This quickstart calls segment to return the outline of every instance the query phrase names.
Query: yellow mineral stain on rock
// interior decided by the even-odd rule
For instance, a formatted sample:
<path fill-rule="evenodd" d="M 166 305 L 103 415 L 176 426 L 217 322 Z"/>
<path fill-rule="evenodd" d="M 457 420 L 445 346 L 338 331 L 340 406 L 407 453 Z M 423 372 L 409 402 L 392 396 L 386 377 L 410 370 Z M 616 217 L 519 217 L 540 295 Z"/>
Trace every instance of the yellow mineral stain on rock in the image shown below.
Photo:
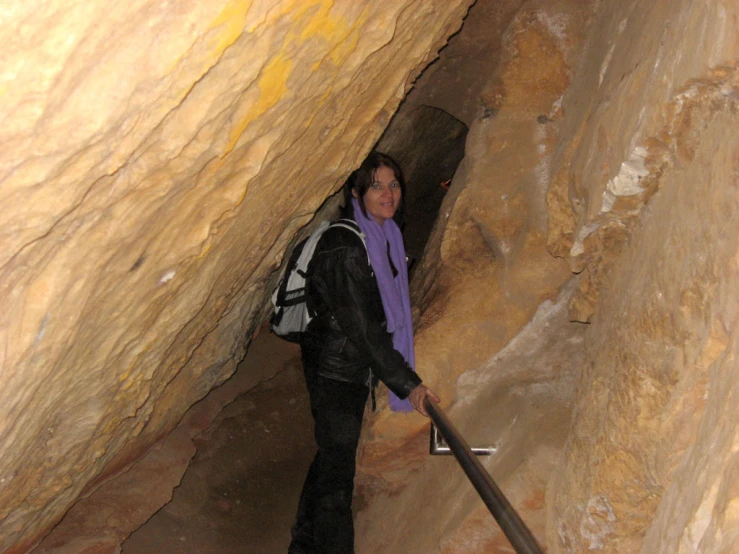
<path fill-rule="evenodd" d="M 359 41 L 359 32 L 358 27 L 362 24 L 359 21 L 353 30 L 343 39 L 339 41 L 329 54 L 333 62 L 337 66 L 341 66 L 355 49 Z M 321 61 L 318 61 L 312 68 L 314 72 L 320 67 Z"/>
<path fill-rule="evenodd" d="M 131 364 L 119 378 L 119 382 L 122 383 L 126 381 L 129 377 L 134 368 Z M 129 388 L 130 384 L 128 384 L 123 386 L 124 390 L 128 388 Z"/>
<path fill-rule="evenodd" d="M 247 114 L 232 130 L 229 136 L 229 142 L 224 155 L 230 152 L 238 140 L 251 122 L 277 103 L 287 91 L 287 82 L 293 66 L 293 62 L 280 53 L 265 66 L 257 85 L 260 90 L 260 95 L 254 107 Z"/>
<path fill-rule="evenodd" d="M 357 21 L 352 25 L 343 17 L 332 16 L 329 12 L 333 4 L 331 1 L 323 0 L 303 30 L 300 39 L 304 41 L 314 37 L 319 37 L 334 45 L 330 52 L 331 60 L 337 65 L 341 65 L 352 51 L 356 48 L 359 38 L 358 30 L 366 20 L 367 8 L 365 7 Z M 320 63 L 313 65 L 313 70 L 316 70 Z"/>
<path fill-rule="evenodd" d="M 318 9 L 312 16 L 303 30 L 300 38 L 303 40 L 316 36 L 320 36 L 328 40 L 334 37 L 338 34 L 343 34 L 341 27 L 347 27 L 345 18 L 331 16 L 330 12 L 333 2 L 329 0 L 322 0 L 313 5 L 318 5 Z"/>
<path fill-rule="evenodd" d="M 210 28 L 214 29 L 220 27 L 215 51 L 219 54 L 235 42 L 243 32 L 246 23 L 246 19 L 248 12 L 252 5 L 252 1 L 233 0 L 227 4 L 214 21 Z"/>
<path fill-rule="evenodd" d="M 329 56 L 335 65 L 340 66 L 355 49 L 359 40 L 359 29 L 366 18 L 366 8 L 352 26 L 345 17 L 331 16 L 330 11 L 334 2 L 322 0 L 314 3 L 292 3 L 283 7 L 281 14 L 292 13 L 292 19 L 296 21 L 304 17 L 307 12 L 313 8 L 317 8 L 310 16 L 302 30 L 288 35 L 285 43 L 290 44 L 295 41 L 304 42 L 315 37 L 321 38 L 330 44 Z M 224 154 L 229 153 L 252 121 L 263 114 L 280 100 L 287 90 L 287 81 L 292 71 L 293 63 L 283 51 L 271 60 L 264 68 L 258 82 L 260 93 L 259 98 L 252 109 L 232 130 Z M 214 23 L 214 27 L 228 23 L 227 41 L 221 40 L 215 51 L 220 52 L 234 42 L 243 31 L 248 8 L 237 10 L 232 4 L 224 10 Z M 320 67 L 321 60 L 311 66 L 314 71 Z"/>

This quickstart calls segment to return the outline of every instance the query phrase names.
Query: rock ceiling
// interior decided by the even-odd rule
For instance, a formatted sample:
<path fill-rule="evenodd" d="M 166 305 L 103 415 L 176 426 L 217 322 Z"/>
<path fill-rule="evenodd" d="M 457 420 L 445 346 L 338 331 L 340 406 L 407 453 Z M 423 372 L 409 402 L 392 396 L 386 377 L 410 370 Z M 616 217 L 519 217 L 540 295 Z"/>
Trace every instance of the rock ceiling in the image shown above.
<path fill-rule="evenodd" d="M 485 66 L 483 84 L 459 94 L 479 104 L 454 111 L 449 91 L 413 92 L 406 108 L 433 102 L 469 124 L 466 154 L 446 197 L 413 284 L 417 315 L 419 368 L 473 438 L 497 440 L 500 455 L 486 463 L 550 552 L 727 552 L 737 548 L 739 485 L 737 479 L 739 251 L 737 241 L 739 8 L 734 1 L 507 1 L 496 8 L 479 1 L 473 9 L 491 16 L 493 65 Z M 187 409 L 230 376 L 265 314 L 265 297 L 288 244 L 381 135 L 417 76 L 461 24 L 470 1 L 241 1 L 16 2 L 0 7 L 2 39 L 0 185 L 0 340 L 0 552 L 25 552 L 58 522 L 73 503 L 128 467 L 175 427 Z M 359 552 L 428 551 L 451 553 L 504 551 L 506 543 L 451 468 L 425 457 L 425 422 L 380 410 L 371 420 L 361 457 L 358 488 L 368 500 L 357 513 Z M 426 499 L 456 494 L 443 525 Z M 427 73 L 445 75 L 450 65 L 464 65 L 462 56 Z M 406 521 L 402 529 L 387 529 L 388 516 Z M 479 54 L 480 39 L 459 41 Z"/>

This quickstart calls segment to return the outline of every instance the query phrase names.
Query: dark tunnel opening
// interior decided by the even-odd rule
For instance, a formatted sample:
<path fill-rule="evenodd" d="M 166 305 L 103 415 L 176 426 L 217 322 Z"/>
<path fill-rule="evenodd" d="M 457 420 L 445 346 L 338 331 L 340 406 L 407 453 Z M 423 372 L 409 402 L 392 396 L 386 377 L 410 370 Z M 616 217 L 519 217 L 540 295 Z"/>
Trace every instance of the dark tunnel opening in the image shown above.
<path fill-rule="evenodd" d="M 390 155 L 397 160 L 404 172 L 407 183 L 405 203 L 407 225 L 404 232 L 407 253 L 411 260 L 419 260 L 437 217 L 444 196 L 464 155 L 468 127 L 464 123 L 440 108 L 423 105 L 408 112 L 400 111 L 391 121 L 375 148 Z"/>

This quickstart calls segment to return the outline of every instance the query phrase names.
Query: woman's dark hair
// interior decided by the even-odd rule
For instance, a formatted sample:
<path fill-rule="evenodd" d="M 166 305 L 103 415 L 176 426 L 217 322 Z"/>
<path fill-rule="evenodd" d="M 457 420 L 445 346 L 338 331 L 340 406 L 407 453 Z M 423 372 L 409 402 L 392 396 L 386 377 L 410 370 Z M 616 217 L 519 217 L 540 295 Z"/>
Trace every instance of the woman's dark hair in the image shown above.
<path fill-rule="evenodd" d="M 400 186 L 401 194 L 400 203 L 393 218 L 402 229 L 404 222 L 404 201 L 406 189 L 405 181 L 400 167 L 395 160 L 386 154 L 374 151 L 363 161 L 359 168 L 351 174 L 344 185 L 344 205 L 342 209 L 342 217 L 353 218 L 354 214 L 352 202 L 353 196 L 352 191 L 356 189 L 359 204 L 364 214 L 367 215 L 364 203 L 364 196 L 375 180 L 377 170 L 382 167 L 387 167 L 393 172 Z"/>

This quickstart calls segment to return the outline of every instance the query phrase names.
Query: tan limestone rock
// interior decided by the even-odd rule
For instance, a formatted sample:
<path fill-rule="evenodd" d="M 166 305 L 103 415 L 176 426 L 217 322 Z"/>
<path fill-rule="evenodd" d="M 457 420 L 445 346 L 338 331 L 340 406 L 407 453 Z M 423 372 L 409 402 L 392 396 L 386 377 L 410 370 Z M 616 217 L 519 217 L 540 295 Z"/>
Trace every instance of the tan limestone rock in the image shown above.
<path fill-rule="evenodd" d="M 553 183 L 548 192 L 550 215 L 549 249 L 552 254 L 566 258 L 575 272 L 587 272 L 582 289 L 573 299 L 571 317 L 588 322 L 595 312 L 598 291 L 613 262 L 621 251 L 643 207 L 660 187 L 664 171 L 690 154 L 691 146 L 700 136 L 701 109 L 709 109 L 713 101 L 721 102 L 721 90 L 730 78 L 721 66 L 734 57 L 733 29 L 721 3 L 695 10 L 685 6 L 632 2 L 628 6 L 605 2 L 599 9 L 599 15 L 581 69 L 564 106 L 567 116 L 563 121 L 562 135 L 570 138 L 559 147 L 553 165 Z M 678 36 L 695 36 L 696 47 L 686 46 Z M 679 132 L 679 126 L 695 127 L 692 132 Z M 725 37 L 721 41 L 699 39 L 708 36 Z M 685 48 L 691 49 L 690 55 L 676 55 Z M 713 96 L 714 100 L 698 99 L 705 95 Z M 681 28 L 684 35 L 674 32 L 675 27 Z"/>
<path fill-rule="evenodd" d="M 739 549 L 737 317 L 737 228 L 739 12 L 735 2 L 565 1 L 477 2 L 487 24 L 476 23 L 477 35 L 417 82 L 469 63 L 476 73 L 467 81 L 412 94 L 405 106 L 435 103 L 471 124 L 466 159 L 454 179 L 413 286 L 418 324 L 418 368 L 470 442 L 500 448 L 485 464 L 549 552 L 731 552 Z M 265 312 L 265 295 L 286 246 L 378 138 L 410 85 L 459 23 L 470 1 L 205 2 L 31 3 L 17 0 L 1 7 L 3 125 L 0 129 L 0 293 L 4 308 L 0 323 L 0 551 L 25 552 L 61 517 L 99 527 L 72 503 L 85 496 L 108 526 L 82 538 L 60 525 L 47 543 L 70 552 L 114 552 L 130 527 L 94 494 L 125 482 L 125 470 L 174 429 L 187 408 L 231 375 Z M 417 415 L 390 415 L 383 397 L 367 431 L 358 468 L 358 552 L 505 552 L 510 550 L 453 459 L 427 457 L 427 424 Z M 175 432 L 183 447 L 170 470 L 183 468 L 192 444 Z M 498 29 L 487 42 L 479 31 Z"/>
<path fill-rule="evenodd" d="M 456 0 L 437 5 L 402 0 L 379 4 L 345 0 L 338 2 L 153 2 L 31 3 L 5 2 L 0 30 L 3 46 L 1 155 L 0 292 L 5 310 L 0 317 L 1 360 L 0 387 L 0 550 L 22 552 L 58 521 L 83 490 L 89 491 L 134 460 L 176 425 L 185 410 L 233 372 L 249 337 L 263 317 L 266 288 L 289 240 L 376 141 L 412 80 L 459 24 L 470 1 Z"/>
<path fill-rule="evenodd" d="M 724 112 L 716 115 L 706 130 L 695 162 L 683 171 L 675 171 L 653 202 L 652 210 L 622 256 L 599 308 L 611 315 L 607 320 L 596 317 L 586 339 L 588 360 L 580 389 L 573 432 L 560 475 L 552 487 L 556 496 L 551 507 L 553 538 L 560 552 L 591 548 L 607 552 L 699 551 L 704 552 L 727 552 L 737 545 L 730 534 L 722 539 L 720 530 L 731 528 L 731 516 L 724 520 L 724 512 L 739 493 L 732 476 L 735 459 L 737 409 L 735 399 L 737 379 L 733 348 L 737 332 L 736 235 L 725 230 L 734 227 L 737 206 L 736 173 L 739 142 L 724 138 L 737 123 L 736 117 Z M 711 167 L 711 178 L 701 178 L 706 167 Z M 711 491 L 721 489 L 723 500 L 719 501 Z"/>
<path fill-rule="evenodd" d="M 439 59 L 426 69 L 416 82 L 404 101 L 402 112 L 409 113 L 419 106 L 426 105 L 442 109 L 469 127 L 484 111 L 489 111 L 483 104 L 482 93 L 488 84 L 486 76 L 495 72 L 503 52 L 503 38 L 506 30 L 526 0 L 478 0 L 471 7 L 465 19 L 463 30 L 452 38 L 441 54 Z"/>
<path fill-rule="evenodd" d="M 547 214 L 545 198 L 551 157 L 557 142 L 557 127 L 550 122 L 559 116 L 559 100 L 565 91 L 586 15 L 581 13 L 579 3 L 529 4 L 515 16 L 503 40 L 505 49 L 498 70 L 486 83 L 487 91 L 507 90 L 493 114 L 482 113 L 469 130 L 465 158 L 454 177 L 412 287 L 420 317 L 416 337 L 417 369 L 424 379 L 443 399 L 443 404 L 471 443 L 500 440 L 501 453 L 486 463 L 501 484 L 521 483 L 507 488 L 518 505 L 524 505 L 539 538 L 545 535 L 544 487 L 553 466 L 552 453 L 562 446 L 569 418 L 566 381 L 571 383 L 582 325 L 566 323 L 566 308 L 571 292 L 558 294 L 572 274 L 564 262 L 551 256 L 546 247 Z M 480 529 L 479 500 L 457 465 L 447 459 L 427 458 L 428 424 L 416 415 L 397 415 L 383 409 L 373 417 L 360 458 L 359 490 L 362 498 L 372 499 L 358 514 L 358 552 L 413 551 L 476 552 L 507 542 L 497 529 Z M 522 339 L 538 311 L 556 304 L 557 323 L 541 324 Z M 535 363 L 539 346 L 549 352 L 551 365 Z M 536 407 L 551 410 L 549 427 L 542 426 Z M 509 434 L 505 431 L 517 417 L 521 419 Z M 549 346 L 533 344 L 538 336 Z M 548 325 L 562 333 L 555 338 Z M 559 344 L 564 349 L 556 354 L 553 344 Z M 390 523 L 402 517 L 402 527 Z M 437 524 L 442 509 L 444 524 Z"/>
<path fill-rule="evenodd" d="M 737 291 L 736 267 L 737 143 L 737 5 L 728 1 L 699 6 L 691 3 L 602 2 L 579 70 L 562 105 L 570 119 L 563 122 L 563 135 L 574 141 L 562 149 L 550 194 L 550 252 L 569 258 L 572 269 L 584 272 L 582 284 L 571 305 L 572 316 L 593 322 L 585 338 L 585 356 L 571 434 L 548 493 L 548 544 L 552 552 L 730 552 L 737 548 L 732 507 L 739 493 L 734 479 L 737 413 L 735 352 Z"/>
<path fill-rule="evenodd" d="M 549 221 L 548 250 L 580 275 L 573 297 L 560 296 L 557 305 L 569 301 L 569 318 L 591 322 L 576 354 L 557 366 L 570 379 L 579 374 L 572 427 L 560 466 L 544 468 L 536 418 L 525 418 L 521 433 L 502 434 L 501 443 L 519 453 L 487 465 L 541 539 L 554 552 L 729 552 L 737 549 L 736 426 L 736 280 L 737 127 L 736 6 L 723 2 L 708 5 L 598 2 L 594 26 L 577 28 L 589 34 L 587 47 L 561 106 L 541 120 L 557 124 L 544 183 L 550 184 L 544 219 Z M 539 105 L 533 98 L 531 112 L 524 103 L 506 112 L 506 90 L 518 90 L 504 79 L 519 73 L 503 64 L 487 89 L 497 135 L 478 122 L 470 130 L 467 156 L 446 199 L 413 292 L 420 312 L 419 369 L 436 389 L 461 399 L 449 411 L 474 442 L 497 435 L 520 410 L 509 410 L 528 361 L 517 359 L 511 367 L 504 353 L 529 335 L 515 330 L 533 317 L 501 293 L 504 273 L 495 271 L 496 263 L 511 271 L 529 294 L 542 285 L 542 276 L 529 283 L 521 276 L 546 258 L 535 257 L 536 195 L 505 197 L 513 217 L 480 193 L 472 203 L 468 197 L 480 174 L 495 175 L 504 187 L 525 164 L 531 134 L 515 132 Z M 375 417 L 361 460 L 360 491 L 374 500 L 358 516 L 364 552 L 383 552 L 395 545 L 452 552 L 509 551 L 506 542 L 490 528 L 473 493 L 463 493 L 466 482 L 453 463 L 423 460 L 425 426 L 384 412 Z M 549 428 L 549 462 L 561 454 L 570 408 L 564 400 L 562 424 Z M 546 40 L 512 24 L 528 48 L 516 47 L 516 52 L 547 52 Z M 498 324 L 476 334 L 459 332 L 489 310 Z M 518 163 L 502 161 L 500 176 L 486 164 L 511 144 Z M 471 352 L 472 348 L 502 353 L 488 367 Z M 490 303 L 469 291 L 483 282 L 495 299 Z M 478 363 L 474 370 L 462 371 L 456 364 Z M 543 482 L 551 478 L 545 501 L 541 501 Z M 395 528 L 396 515 L 403 518 L 403 532 Z M 551 392 L 539 401 L 555 406 Z M 543 81 L 554 84 L 551 72 L 543 71 Z M 545 346 L 542 357 L 558 358 Z M 552 340 L 553 326 L 540 332 Z M 491 417 L 491 406 L 503 408 Z"/>

